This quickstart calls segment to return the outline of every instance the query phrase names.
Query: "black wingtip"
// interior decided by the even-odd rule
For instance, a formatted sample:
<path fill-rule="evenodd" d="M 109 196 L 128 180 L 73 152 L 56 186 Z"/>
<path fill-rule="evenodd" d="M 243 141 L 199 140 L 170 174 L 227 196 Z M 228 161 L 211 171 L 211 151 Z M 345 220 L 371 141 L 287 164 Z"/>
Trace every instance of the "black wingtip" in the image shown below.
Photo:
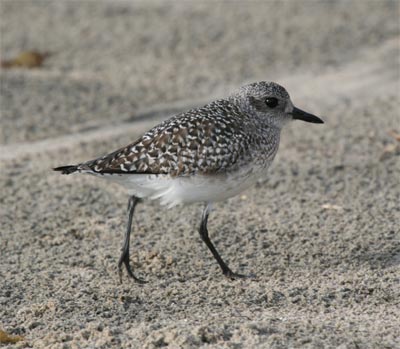
<path fill-rule="evenodd" d="M 70 166 L 64 166 L 53 168 L 54 171 L 59 171 L 63 173 L 61 174 L 70 174 L 76 172 L 78 170 L 78 166 L 72 165 L 68 165 Z"/>

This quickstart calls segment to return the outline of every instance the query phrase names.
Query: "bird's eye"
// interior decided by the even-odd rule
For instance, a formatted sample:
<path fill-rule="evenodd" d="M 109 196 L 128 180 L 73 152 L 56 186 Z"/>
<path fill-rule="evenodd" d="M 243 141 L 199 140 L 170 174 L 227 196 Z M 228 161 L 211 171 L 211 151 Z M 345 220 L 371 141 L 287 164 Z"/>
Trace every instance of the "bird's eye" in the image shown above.
<path fill-rule="evenodd" d="M 265 99 L 265 103 L 268 107 L 273 108 L 275 108 L 278 104 L 278 99 L 273 97 L 269 97 Z"/>

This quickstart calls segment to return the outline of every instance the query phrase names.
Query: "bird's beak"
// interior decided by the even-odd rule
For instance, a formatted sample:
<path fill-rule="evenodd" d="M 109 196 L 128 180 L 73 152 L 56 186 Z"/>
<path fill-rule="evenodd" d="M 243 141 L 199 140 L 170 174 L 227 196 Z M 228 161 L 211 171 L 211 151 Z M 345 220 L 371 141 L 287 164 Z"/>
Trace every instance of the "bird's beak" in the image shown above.
<path fill-rule="evenodd" d="M 318 117 L 312 114 L 306 112 L 302 110 L 295 107 L 294 106 L 292 113 L 293 119 L 301 120 L 312 123 L 324 123 L 324 121 Z"/>

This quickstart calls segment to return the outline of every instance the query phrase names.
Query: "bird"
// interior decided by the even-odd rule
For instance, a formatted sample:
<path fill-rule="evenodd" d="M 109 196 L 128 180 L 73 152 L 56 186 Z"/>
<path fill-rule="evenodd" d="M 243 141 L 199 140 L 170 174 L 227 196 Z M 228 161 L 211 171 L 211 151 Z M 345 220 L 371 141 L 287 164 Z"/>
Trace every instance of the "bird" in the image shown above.
<path fill-rule="evenodd" d="M 210 212 L 213 204 L 238 195 L 261 179 L 266 179 L 268 170 L 278 150 L 282 128 L 293 120 L 300 120 L 311 123 L 322 124 L 324 120 L 294 106 L 286 89 L 275 82 L 261 81 L 242 86 L 227 97 L 213 101 L 202 107 L 196 108 L 177 114 L 155 126 L 131 143 L 115 151 L 101 157 L 75 165 L 57 167 L 53 169 L 63 174 L 82 173 L 104 178 L 122 185 L 129 195 L 128 206 L 128 218 L 122 250 L 118 263 L 119 276 L 121 281 L 124 266 L 129 277 L 139 283 L 147 282 L 136 276 L 130 264 L 130 240 L 133 216 L 137 204 L 145 199 L 157 200 L 168 208 L 181 204 L 204 203 L 199 230 L 199 234 L 217 262 L 224 276 L 230 279 L 241 279 L 247 276 L 232 271 L 223 259 L 210 239 L 207 226 Z"/>

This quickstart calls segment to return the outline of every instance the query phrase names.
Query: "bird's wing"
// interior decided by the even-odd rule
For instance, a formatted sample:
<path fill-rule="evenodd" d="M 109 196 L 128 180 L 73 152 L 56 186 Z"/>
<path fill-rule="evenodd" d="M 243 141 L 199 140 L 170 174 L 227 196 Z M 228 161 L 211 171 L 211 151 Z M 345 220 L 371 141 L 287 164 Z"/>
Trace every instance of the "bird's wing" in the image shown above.
<path fill-rule="evenodd" d="M 110 154 L 92 161 L 82 164 L 95 173 L 116 173 L 123 174 L 130 173 L 167 174 L 173 176 L 188 176 L 196 173 L 209 174 L 224 172 L 237 166 L 246 159 L 249 141 L 242 127 L 243 117 L 238 109 L 233 106 L 228 102 L 217 101 L 202 108 L 194 109 L 165 121 L 147 132 L 135 142 Z"/>

